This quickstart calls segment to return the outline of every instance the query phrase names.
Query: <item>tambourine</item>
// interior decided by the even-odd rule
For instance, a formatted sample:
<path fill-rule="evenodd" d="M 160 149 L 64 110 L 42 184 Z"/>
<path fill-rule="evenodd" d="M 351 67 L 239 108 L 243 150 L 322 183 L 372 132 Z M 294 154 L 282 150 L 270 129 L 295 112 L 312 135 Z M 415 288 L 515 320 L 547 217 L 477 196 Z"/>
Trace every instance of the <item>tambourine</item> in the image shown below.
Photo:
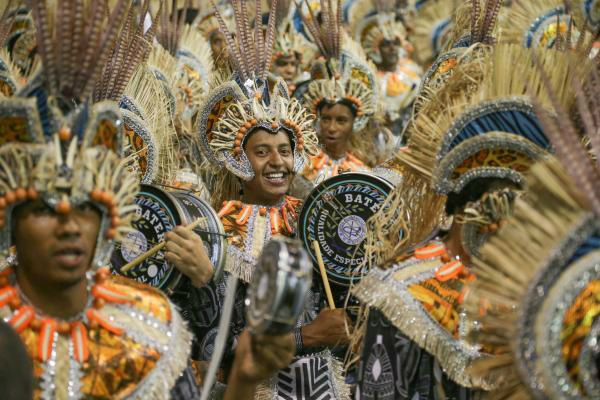
<path fill-rule="evenodd" d="M 227 241 L 225 233 L 217 213 L 205 202 L 191 193 L 174 191 L 168 192 L 153 186 L 141 185 L 140 191 L 136 197 L 135 203 L 138 207 L 139 218 L 131 222 L 134 230 L 128 233 L 122 241 L 117 244 L 111 259 L 111 268 L 114 272 L 161 289 L 169 294 L 175 290 L 181 279 L 182 275 L 176 268 L 168 263 L 164 255 L 164 250 L 159 251 L 128 271 L 121 273 L 121 268 L 158 244 L 164 242 L 166 233 L 170 231 L 177 225 L 187 225 L 201 218 L 206 219 L 194 231 L 201 237 L 207 250 L 208 256 L 215 269 L 213 279 L 218 279 L 222 274 L 224 267 Z"/>
<path fill-rule="evenodd" d="M 264 248 L 255 270 L 252 281 L 247 293 L 247 306 L 246 311 L 248 324 L 253 333 L 277 335 L 289 332 L 295 327 L 297 320 L 303 311 L 312 280 L 312 268 L 307 254 L 300 242 L 288 240 L 271 240 Z"/>
<path fill-rule="evenodd" d="M 314 240 L 318 242 L 329 281 L 342 286 L 347 287 L 369 271 L 359 269 L 364 260 L 364 240 L 367 236 L 367 220 L 379 210 L 387 197 L 393 189 L 393 185 L 385 179 L 366 173 L 345 173 L 325 180 L 315 187 L 307 198 L 300 214 L 299 225 L 300 238 L 311 257 L 316 268 L 318 261 L 313 245 Z"/>

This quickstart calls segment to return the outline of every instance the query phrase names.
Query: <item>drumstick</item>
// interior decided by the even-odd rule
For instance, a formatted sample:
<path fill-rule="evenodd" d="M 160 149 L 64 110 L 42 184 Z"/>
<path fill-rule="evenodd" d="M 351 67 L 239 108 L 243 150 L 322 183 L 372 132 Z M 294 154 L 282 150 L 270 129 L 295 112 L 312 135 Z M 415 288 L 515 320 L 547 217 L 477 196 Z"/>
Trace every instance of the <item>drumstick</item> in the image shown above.
<path fill-rule="evenodd" d="M 336 309 L 328 279 L 325 268 L 319 244 L 317 240 L 313 241 L 313 245 L 316 255 L 320 271 L 326 294 L 330 310 Z"/>
<path fill-rule="evenodd" d="M 119 269 L 121 273 L 126 273 L 131 269 L 142 263 L 143 261 L 152 256 L 162 249 L 163 249 L 166 244 L 166 241 L 163 241 L 150 249 Z M 193 229 L 206 220 L 206 218 L 198 218 L 193 222 L 185 226 L 186 229 Z"/>

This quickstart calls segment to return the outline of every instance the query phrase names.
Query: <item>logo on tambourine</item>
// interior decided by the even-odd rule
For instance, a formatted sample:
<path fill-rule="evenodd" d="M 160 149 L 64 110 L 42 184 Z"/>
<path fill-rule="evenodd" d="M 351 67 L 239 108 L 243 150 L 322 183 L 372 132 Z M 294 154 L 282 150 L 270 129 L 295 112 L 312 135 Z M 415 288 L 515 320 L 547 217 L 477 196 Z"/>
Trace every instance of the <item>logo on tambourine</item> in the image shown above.
<path fill-rule="evenodd" d="M 314 265 L 318 265 L 313 243 L 318 243 L 329 280 L 343 286 L 349 285 L 353 279 L 359 278 L 368 271 L 360 270 L 364 260 L 364 242 L 368 232 L 368 227 L 366 221 L 378 211 L 393 188 L 391 184 L 382 178 L 363 173 L 346 173 L 326 180 L 317 186 L 310 194 L 305 203 L 300 216 L 300 237 L 313 260 Z"/>

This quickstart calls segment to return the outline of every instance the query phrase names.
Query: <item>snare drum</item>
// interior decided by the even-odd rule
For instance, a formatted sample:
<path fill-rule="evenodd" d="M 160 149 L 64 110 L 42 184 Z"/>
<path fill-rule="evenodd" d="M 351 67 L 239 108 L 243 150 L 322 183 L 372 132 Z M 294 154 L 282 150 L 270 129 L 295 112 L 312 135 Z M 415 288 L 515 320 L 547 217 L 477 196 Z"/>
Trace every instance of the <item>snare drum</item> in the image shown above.
<path fill-rule="evenodd" d="M 247 291 L 247 321 L 253 333 L 276 335 L 289 332 L 295 327 L 297 320 L 303 311 L 312 281 L 312 268 L 307 254 L 299 241 L 283 240 L 271 240 L 264 248 L 255 270 L 252 281 Z"/>
<path fill-rule="evenodd" d="M 299 220 L 299 228 L 300 238 L 308 251 L 318 272 L 318 264 L 313 244 L 314 240 L 318 241 L 328 278 L 331 282 L 346 287 L 369 271 L 358 269 L 364 260 L 364 240 L 367 236 L 367 220 L 377 212 L 393 189 L 393 185 L 385 179 L 366 173 L 353 172 L 339 175 L 326 180 L 314 188 L 305 201 Z"/>
<path fill-rule="evenodd" d="M 156 187 L 147 185 L 142 185 L 135 201 L 138 208 L 138 218 L 132 222 L 134 230 L 126 234 L 122 241 L 117 244 L 111 259 L 111 269 L 121 275 L 120 268 L 165 240 L 165 234 L 178 225 L 187 225 L 193 222 L 198 218 L 205 218 L 205 222 L 201 223 L 194 231 L 201 236 L 207 250 L 208 255 L 215 269 L 214 279 L 218 279 L 223 271 L 227 244 L 223 227 L 217 214 L 207 203 L 190 193 L 184 192 L 167 192 Z M 127 277 L 163 290 L 169 294 L 175 290 L 181 279 L 182 275 L 177 269 L 166 261 L 163 249 L 130 270 L 121 274 Z"/>

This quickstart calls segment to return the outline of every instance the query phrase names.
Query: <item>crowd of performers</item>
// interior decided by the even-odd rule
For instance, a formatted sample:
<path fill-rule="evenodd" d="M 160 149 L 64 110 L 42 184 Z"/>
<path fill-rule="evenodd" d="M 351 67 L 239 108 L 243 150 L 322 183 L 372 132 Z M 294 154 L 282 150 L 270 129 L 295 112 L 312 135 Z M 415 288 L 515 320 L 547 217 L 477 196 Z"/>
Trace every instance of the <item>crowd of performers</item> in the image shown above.
<path fill-rule="evenodd" d="M 600 0 L 147 0 L 3 0 L 0 13 L 0 399 L 394 399 L 417 400 L 468 399 L 599 399 L 600 391 Z"/>

